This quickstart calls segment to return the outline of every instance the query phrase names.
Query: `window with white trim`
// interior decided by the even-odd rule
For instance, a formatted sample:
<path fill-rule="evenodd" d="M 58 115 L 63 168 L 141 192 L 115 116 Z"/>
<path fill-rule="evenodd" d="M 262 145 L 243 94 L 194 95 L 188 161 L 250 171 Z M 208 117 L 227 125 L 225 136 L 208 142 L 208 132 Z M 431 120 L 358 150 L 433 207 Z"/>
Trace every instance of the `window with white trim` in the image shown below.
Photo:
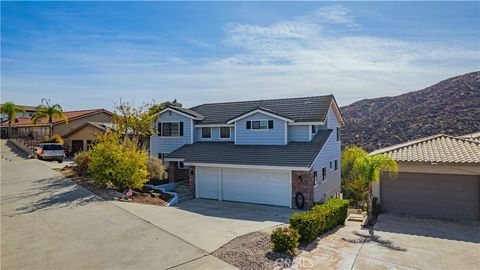
<path fill-rule="evenodd" d="M 330 161 L 329 166 L 331 170 L 332 168 L 332 161 Z"/>
<path fill-rule="evenodd" d="M 314 183 L 315 187 L 318 183 L 317 174 L 317 171 L 314 171 L 313 175 Z"/>
<path fill-rule="evenodd" d="M 338 126 L 336 129 L 336 140 L 339 141 L 340 141 L 341 136 L 340 132 L 340 128 Z"/>
<path fill-rule="evenodd" d="M 201 132 L 202 130 L 201 138 L 204 139 L 210 139 L 212 134 L 211 133 L 211 127 L 202 127 L 202 128 Z"/>
<path fill-rule="evenodd" d="M 274 121 L 272 120 L 255 120 L 251 121 L 247 121 L 246 124 L 246 129 L 259 130 L 264 130 L 273 129 L 274 127 Z"/>
<path fill-rule="evenodd" d="M 322 180 L 323 182 L 326 178 L 327 169 L 328 168 L 324 167 L 322 169 Z"/>
<path fill-rule="evenodd" d="M 230 127 L 220 127 L 220 138 L 223 139 L 229 139 L 230 137 Z"/>
<path fill-rule="evenodd" d="M 335 171 L 339 170 L 338 169 L 338 160 L 335 160 L 334 163 Z"/>
<path fill-rule="evenodd" d="M 178 162 L 178 168 L 183 169 L 184 167 L 184 163 L 182 162 Z"/>
<path fill-rule="evenodd" d="M 183 122 L 159 122 L 158 125 L 158 131 L 160 136 L 163 137 L 176 137 L 183 136 Z"/>
<path fill-rule="evenodd" d="M 312 125 L 311 128 L 311 133 L 313 134 L 317 133 L 317 129 L 316 125 Z"/>

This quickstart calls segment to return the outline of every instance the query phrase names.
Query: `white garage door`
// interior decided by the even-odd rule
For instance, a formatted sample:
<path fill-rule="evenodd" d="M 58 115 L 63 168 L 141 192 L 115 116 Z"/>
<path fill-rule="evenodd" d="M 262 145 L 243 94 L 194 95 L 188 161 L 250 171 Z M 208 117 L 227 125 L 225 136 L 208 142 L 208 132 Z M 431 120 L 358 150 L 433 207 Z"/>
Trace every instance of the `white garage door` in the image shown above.
<path fill-rule="evenodd" d="M 197 196 L 200 198 L 216 199 L 220 199 L 220 186 L 219 188 L 221 172 L 220 169 L 216 168 L 202 167 L 198 167 L 197 170 L 197 180 L 196 178 Z"/>
<path fill-rule="evenodd" d="M 290 207 L 291 195 L 290 173 L 286 171 L 258 170 L 244 169 L 223 169 L 223 199 L 226 200 L 247 202 L 286 206 Z"/>
<path fill-rule="evenodd" d="M 198 197 L 204 198 L 221 199 L 231 201 L 247 202 L 274 205 L 291 207 L 291 176 L 289 171 L 257 170 L 259 169 L 241 169 L 217 168 L 197 167 Z M 218 181 L 221 181 L 220 186 Z"/>

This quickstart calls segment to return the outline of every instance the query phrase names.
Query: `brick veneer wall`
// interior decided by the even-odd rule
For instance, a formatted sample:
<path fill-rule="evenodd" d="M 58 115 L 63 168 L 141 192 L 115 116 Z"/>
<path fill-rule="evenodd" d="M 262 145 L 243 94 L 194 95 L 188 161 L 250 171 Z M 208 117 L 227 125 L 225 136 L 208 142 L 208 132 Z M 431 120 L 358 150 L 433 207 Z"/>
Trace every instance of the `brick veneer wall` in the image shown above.
<path fill-rule="evenodd" d="M 191 168 L 190 166 L 189 173 L 189 187 L 191 191 L 195 194 L 195 168 L 193 165 Z"/>
<path fill-rule="evenodd" d="M 292 207 L 296 209 L 296 196 L 297 192 L 301 192 L 303 194 L 305 202 L 304 205 L 304 209 L 310 209 L 314 204 L 314 183 L 313 172 L 297 171 L 292 171 Z M 299 176 L 301 176 L 302 181 L 299 181 Z"/>
<path fill-rule="evenodd" d="M 177 169 L 177 162 L 169 162 L 168 169 L 168 178 L 169 182 L 174 182 L 176 180 L 175 175 L 176 177 L 176 173 L 175 173 Z"/>
<path fill-rule="evenodd" d="M 178 162 L 169 162 L 168 171 L 168 176 L 169 182 L 173 182 L 183 180 L 188 180 L 189 178 L 188 174 L 190 170 L 186 169 L 179 169 L 178 166 Z"/>

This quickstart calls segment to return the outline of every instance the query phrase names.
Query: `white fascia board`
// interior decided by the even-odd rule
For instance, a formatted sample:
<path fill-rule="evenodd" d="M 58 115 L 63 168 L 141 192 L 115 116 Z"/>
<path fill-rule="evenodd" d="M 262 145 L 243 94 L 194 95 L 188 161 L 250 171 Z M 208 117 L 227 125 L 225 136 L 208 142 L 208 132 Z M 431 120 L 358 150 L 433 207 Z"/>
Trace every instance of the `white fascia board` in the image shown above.
<path fill-rule="evenodd" d="M 158 114 L 159 116 L 164 113 L 168 111 L 170 111 L 181 115 L 195 120 L 199 120 L 199 118 L 195 117 L 185 113 L 181 112 L 180 111 L 169 108 L 165 108 L 165 109 L 159 112 Z"/>
<path fill-rule="evenodd" d="M 234 127 L 234 125 L 232 124 L 197 124 L 195 125 L 196 129 L 198 126 L 198 128 L 205 127 Z"/>
<path fill-rule="evenodd" d="M 182 158 L 165 158 L 164 160 L 168 162 L 182 162 L 186 159 Z"/>
<path fill-rule="evenodd" d="M 295 122 L 287 124 L 293 126 L 302 125 L 323 125 L 326 123 L 324 122 Z"/>
<path fill-rule="evenodd" d="M 293 120 L 277 115 L 264 110 L 258 109 L 255 110 L 250 112 L 239 116 L 227 122 L 229 124 L 231 124 L 239 120 L 247 117 L 256 113 L 261 113 L 278 119 L 283 120 L 292 124 Z"/>
<path fill-rule="evenodd" d="M 191 129 L 190 133 L 191 133 L 190 139 L 190 143 L 193 144 L 194 140 L 193 133 L 194 135 L 194 125 L 193 121 L 195 120 L 191 119 Z"/>
<path fill-rule="evenodd" d="M 294 171 L 292 170 L 299 171 L 308 171 L 311 169 L 308 167 L 290 167 L 278 166 L 256 165 L 249 165 L 233 164 L 229 164 L 207 163 L 187 162 L 183 163 L 188 166 L 207 167 L 228 168 L 252 169 L 260 169 L 275 170 Z"/>

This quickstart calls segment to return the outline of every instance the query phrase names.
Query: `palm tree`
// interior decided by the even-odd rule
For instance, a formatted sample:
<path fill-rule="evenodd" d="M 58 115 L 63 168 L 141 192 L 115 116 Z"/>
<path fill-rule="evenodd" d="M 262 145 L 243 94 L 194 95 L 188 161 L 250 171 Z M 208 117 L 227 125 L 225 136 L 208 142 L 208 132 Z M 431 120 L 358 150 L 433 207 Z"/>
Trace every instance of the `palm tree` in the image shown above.
<path fill-rule="evenodd" d="M 11 132 L 11 123 L 15 121 L 16 121 L 18 113 L 22 113 L 23 116 L 25 116 L 25 110 L 21 108 L 16 106 L 14 103 L 10 102 L 6 102 L 0 106 L 0 112 L 2 115 L 6 115 L 8 119 L 8 126 L 7 137 L 10 138 Z"/>
<path fill-rule="evenodd" d="M 382 173 L 387 173 L 394 176 L 398 173 L 398 165 L 396 161 L 390 157 L 382 154 L 374 155 L 369 155 L 359 147 L 352 147 L 345 150 L 344 156 L 348 157 L 352 157 L 351 170 L 351 176 L 363 182 L 367 190 L 368 219 L 367 223 L 371 224 L 373 217 L 373 183 L 378 182 Z"/>
<path fill-rule="evenodd" d="M 367 156 L 368 152 L 361 148 L 357 146 L 349 146 L 342 152 L 341 161 L 341 173 L 342 181 L 341 185 L 343 194 L 354 202 L 355 207 L 358 206 L 359 202 L 362 202 L 366 200 L 366 185 L 361 180 L 357 178 L 352 170 L 354 163 L 358 158 Z"/>
<path fill-rule="evenodd" d="M 63 112 L 63 111 L 62 107 L 58 104 L 50 104 L 50 100 L 48 100 L 44 98 L 43 100 L 42 98 L 42 104 L 38 106 L 36 111 L 32 117 L 32 121 L 35 125 L 37 123 L 39 119 L 47 117 L 48 118 L 49 130 L 49 136 L 50 138 L 53 134 L 53 123 L 54 119 L 61 120 L 68 122 L 68 118 L 67 117 Z"/>

